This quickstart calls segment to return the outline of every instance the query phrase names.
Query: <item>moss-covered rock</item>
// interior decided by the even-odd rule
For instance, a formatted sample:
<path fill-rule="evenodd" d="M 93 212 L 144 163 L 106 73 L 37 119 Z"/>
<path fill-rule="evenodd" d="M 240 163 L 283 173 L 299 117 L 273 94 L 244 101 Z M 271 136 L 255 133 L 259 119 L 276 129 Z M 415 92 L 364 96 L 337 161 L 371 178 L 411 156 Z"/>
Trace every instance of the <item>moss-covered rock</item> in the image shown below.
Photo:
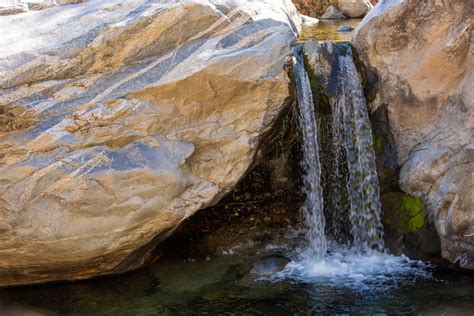
<path fill-rule="evenodd" d="M 383 220 L 385 225 L 388 225 L 399 233 L 412 233 L 417 231 L 423 227 L 425 223 L 424 206 L 423 200 L 401 192 L 390 192 L 382 195 L 383 215 Z"/>

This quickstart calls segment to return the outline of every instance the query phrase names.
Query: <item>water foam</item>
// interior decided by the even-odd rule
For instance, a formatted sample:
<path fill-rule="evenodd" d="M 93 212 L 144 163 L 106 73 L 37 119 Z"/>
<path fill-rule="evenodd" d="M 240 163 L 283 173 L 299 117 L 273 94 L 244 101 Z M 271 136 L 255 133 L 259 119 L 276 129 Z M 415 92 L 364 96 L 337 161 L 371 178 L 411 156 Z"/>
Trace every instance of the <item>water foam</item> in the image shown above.
<path fill-rule="evenodd" d="M 305 283 L 322 284 L 348 288 L 356 290 L 383 290 L 409 284 L 421 279 L 429 279 L 432 277 L 431 270 L 431 266 L 420 261 L 410 259 L 404 255 L 396 256 L 381 252 L 375 251 L 363 254 L 354 252 L 346 248 L 340 248 L 331 252 L 325 258 L 317 258 L 313 260 L 306 258 L 302 260 L 290 262 L 284 271 L 283 271 L 275 278 L 279 279 L 283 278 Z"/>

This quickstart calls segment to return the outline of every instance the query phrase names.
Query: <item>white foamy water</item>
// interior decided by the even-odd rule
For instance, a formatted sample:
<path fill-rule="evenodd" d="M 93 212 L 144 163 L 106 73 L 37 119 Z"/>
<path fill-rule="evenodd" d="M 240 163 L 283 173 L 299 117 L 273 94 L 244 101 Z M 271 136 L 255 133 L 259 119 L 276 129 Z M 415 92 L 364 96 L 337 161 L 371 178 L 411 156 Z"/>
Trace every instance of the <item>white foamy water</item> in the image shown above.
<path fill-rule="evenodd" d="M 303 255 L 314 258 L 319 258 L 324 257 L 327 248 L 324 228 L 325 224 L 323 211 L 324 207 L 323 200 L 323 194 L 321 184 L 321 173 L 319 153 L 318 130 L 316 119 L 312 92 L 308 75 L 304 66 L 302 47 L 297 47 L 293 50 L 295 59 L 294 68 L 298 105 L 299 105 L 298 118 L 303 140 L 302 153 L 303 158 L 301 162 L 304 171 L 303 180 L 303 191 L 306 196 L 305 200 L 301 208 L 301 212 L 307 225 L 306 236 L 307 236 L 308 246 Z"/>
<path fill-rule="evenodd" d="M 366 291 L 380 291 L 412 283 L 418 280 L 431 278 L 430 266 L 420 261 L 412 260 L 404 256 L 393 256 L 384 252 L 383 229 L 380 216 L 381 210 L 372 135 L 364 94 L 350 50 L 337 56 L 341 72 L 338 97 L 333 99 L 333 148 L 344 148 L 347 154 L 341 156 L 347 159 L 348 177 L 347 187 L 350 201 L 349 219 L 351 224 L 352 243 L 345 245 L 329 245 L 329 252 L 325 231 L 324 203 L 321 182 L 321 168 L 319 154 L 318 128 L 310 81 L 304 65 L 304 52 L 297 46 L 293 52 L 295 58 L 294 71 L 299 109 L 298 117 L 303 141 L 302 150 L 303 188 L 306 198 L 301 208 L 306 225 L 307 248 L 297 253 L 297 259 L 289 264 L 286 269 L 271 278 L 273 280 L 292 280 L 298 282 L 313 284 L 317 287 L 332 287 Z M 332 172 L 340 172 L 337 167 Z M 334 195 L 339 192 L 328 192 Z M 328 48 L 328 52 L 334 51 Z"/>
<path fill-rule="evenodd" d="M 411 283 L 421 279 L 431 279 L 430 265 L 426 264 L 421 261 L 408 259 L 406 256 L 396 256 L 384 253 L 374 251 L 366 254 L 355 253 L 347 249 L 341 248 L 329 254 L 323 258 L 311 260 L 293 261 L 275 278 L 280 279 L 290 279 L 299 282 L 328 285 L 349 288 L 356 290 L 382 290 L 392 288 Z"/>

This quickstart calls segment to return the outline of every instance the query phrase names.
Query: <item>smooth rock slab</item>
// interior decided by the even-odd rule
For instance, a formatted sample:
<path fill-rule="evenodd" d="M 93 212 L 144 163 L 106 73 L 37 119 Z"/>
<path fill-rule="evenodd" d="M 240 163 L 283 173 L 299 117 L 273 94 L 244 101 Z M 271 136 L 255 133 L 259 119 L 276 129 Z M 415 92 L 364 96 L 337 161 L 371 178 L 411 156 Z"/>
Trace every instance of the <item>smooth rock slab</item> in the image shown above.
<path fill-rule="evenodd" d="M 302 22 L 292 2 L 285 0 L 266 0 L 257 2 L 242 0 L 128 1 L 98 0 L 0 18 L 0 47 L 0 286 L 36 283 L 59 280 L 74 280 L 128 271 L 144 264 L 155 245 L 171 234 L 181 222 L 198 210 L 216 202 L 238 182 L 253 162 L 260 142 L 272 125 L 289 96 L 287 77 L 282 67 Z"/>
<path fill-rule="evenodd" d="M 388 130 L 393 137 L 393 145 L 397 152 L 398 163 L 401 167 L 400 176 L 400 186 L 406 192 L 424 199 L 428 219 L 433 220 L 441 240 L 443 257 L 463 268 L 474 269 L 474 89 L 472 22 L 473 2 L 469 1 L 446 0 L 441 2 L 418 0 L 386 0 L 378 3 L 362 22 L 354 35 L 353 42 L 367 71 L 365 76 L 375 90 L 371 111 L 386 108 L 390 125 Z"/>

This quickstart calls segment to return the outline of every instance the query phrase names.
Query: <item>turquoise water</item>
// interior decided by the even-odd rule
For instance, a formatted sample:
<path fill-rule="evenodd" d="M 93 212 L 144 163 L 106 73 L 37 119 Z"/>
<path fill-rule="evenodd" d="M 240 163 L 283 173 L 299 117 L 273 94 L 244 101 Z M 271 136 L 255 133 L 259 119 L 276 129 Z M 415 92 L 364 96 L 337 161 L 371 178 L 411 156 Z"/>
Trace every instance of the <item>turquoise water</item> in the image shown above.
<path fill-rule="evenodd" d="M 267 279 L 256 279 L 247 274 L 254 259 L 234 256 L 197 260 L 178 258 L 165 258 L 150 267 L 125 275 L 73 283 L 55 284 L 31 287 L 6 289 L 0 290 L 0 312 L 1 316 L 12 315 L 221 315 L 265 315 L 352 314 L 412 314 L 435 315 L 474 315 L 474 275 L 444 271 L 433 267 L 419 266 L 418 262 L 402 263 L 404 274 L 396 271 L 401 265 L 400 259 L 381 258 L 359 261 L 345 257 L 342 252 L 339 258 L 335 257 L 322 264 L 315 263 L 312 270 L 303 270 L 310 274 L 299 273 L 295 263 L 277 278 Z M 378 261 L 382 259 L 385 265 L 382 269 Z M 362 285 L 358 281 L 358 277 L 362 277 Z M 351 269 L 351 263 L 358 269 Z M 425 271 L 429 276 L 419 273 Z M 414 269 L 410 273 L 406 268 Z"/>

